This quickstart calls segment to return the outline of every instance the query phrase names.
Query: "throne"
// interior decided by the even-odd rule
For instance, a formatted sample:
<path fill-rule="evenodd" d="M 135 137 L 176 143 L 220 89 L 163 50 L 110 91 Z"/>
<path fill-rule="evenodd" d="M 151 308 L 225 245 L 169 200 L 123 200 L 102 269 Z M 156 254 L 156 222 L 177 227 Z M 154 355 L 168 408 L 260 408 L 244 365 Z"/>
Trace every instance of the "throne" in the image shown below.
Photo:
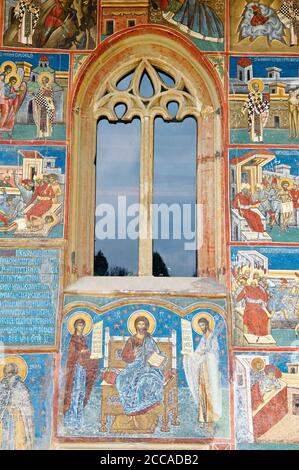
<path fill-rule="evenodd" d="M 158 405 L 145 413 L 151 417 L 157 417 L 161 416 L 161 432 L 170 432 L 169 424 L 170 416 L 172 417 L 171 424 L 175 426 L 179 426 L 178 413 L 178 386 L 177 369 L 176 346 L 176 332 L 173 330 L 170 337 L 156 337 L 155 340 L 161 352 L 165 354 L 167 358 L 167 363 L 164 370 L 165 378 L 163 389 L 163 401 Z M 106 382 L 104 379 L 101 383 L 101 423 L 100 432 L 107 432 L 107 420 L 108 416 L 116 417 L 119 416 L 125 416 L 119 397 L 118 391 L 115 385 Z M 104 361 L 104 367 L 109 369 L 113 368 L 120 370 L 126 368 L 127 364 L 121 358 L 122 351 L 129 337 L 121 336 L 111 336 L 108 326 L 105 330 Z"/>

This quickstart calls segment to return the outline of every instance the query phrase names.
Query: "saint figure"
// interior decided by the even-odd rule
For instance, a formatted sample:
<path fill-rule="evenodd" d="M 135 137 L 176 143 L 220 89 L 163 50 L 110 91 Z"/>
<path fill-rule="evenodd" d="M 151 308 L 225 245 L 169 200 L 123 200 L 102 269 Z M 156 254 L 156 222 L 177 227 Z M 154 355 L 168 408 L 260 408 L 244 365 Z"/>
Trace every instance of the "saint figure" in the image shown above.
<path fill-rule="evenodd" d="M 19 24 L 18 39 L 19 43 L 27 45 L 32 45 L 33 41 L 33 35 L 39 19 L 40 13 L 40 8 L 38 0 L 18 0 L 14 10 L 16 18 L 18 18 Z"/>
<path fill-rule="evenodd" d="M 66 379 L 63 412 L 65 416 L 65 423 L 73 428 L 78 429 L 84 424 L 84 408 L 88 403 L 97 375 L 99 364 L 99 360 L 90 358 L 91 354 L 88 348 L 84 335 L 84 330 L 86 326 L 86 321 L 82 318 L 78 318 L 74 323 L 74 332 L 69 343 L 68 356 L 66 370 Z"/>
<path fill-rule="evenodd" d="M 209 319 L 203 316 L 199 316 L 196 327 L 198 332 L 201 332 L 202 337 L 196 350 L 191 354 L 184 354 L 183 364 L 187 382 L 193 398 L 198 408 L 198 421 L 202 426 L 207 426 L 207 430 L 211 431 L 213 426 L 222 416 L 222 396 L 221 377 L 219 365 L 219 346 L 217 337 L 213 326 Z"/>
<path fill-rule="evenodd" d="M 258 79 L 253 79 L 248 83 L 249 93 L 247 99 L 242 109 L 242 113 L 245 114 L 247 110 L 248 120 L 248 128 L 250 136 L 250 140 L 253 142 L 263 142 L 264 138 L 264 129 L 269 117 L 269 113 L 270 105 L 268 96 L 262 93 L 264 86 L 263 82 Z"/>
<path fill-rule="evenodd" d="M 19 374 L 19 370 L 17 365 L 13 363 L 6 363 L 3 369 L 3 378 L 0 382 L 0 448 L 3 450 L 29 450 L 33 448 L 34 440 L 34 420 L 33 422 L 34 413 L 29 391 L 25 384 L 23 383 Z"/>
<path fill-rule="evenodd" d="M 164 378 L 163 369 L 166 359 L 161 353 L 157 344 L 149 332 L 149 321 L 147 317 L 141 315 L 136 318 L 134 322 L 134 326 L 136 333 L 128 339 L 122 352 L 122 359 L 127 363 L 127 367 L 118 374 L 116 381 L 116 386 L 119 393 L 121 404 L 126 415 L 134 416 L 144 414 L 152 408 L 160 404 L 163 399 L 163 390 Z M 162 359 L 159 363 L 154 364 L 152 360 L 153 356 Z"/>

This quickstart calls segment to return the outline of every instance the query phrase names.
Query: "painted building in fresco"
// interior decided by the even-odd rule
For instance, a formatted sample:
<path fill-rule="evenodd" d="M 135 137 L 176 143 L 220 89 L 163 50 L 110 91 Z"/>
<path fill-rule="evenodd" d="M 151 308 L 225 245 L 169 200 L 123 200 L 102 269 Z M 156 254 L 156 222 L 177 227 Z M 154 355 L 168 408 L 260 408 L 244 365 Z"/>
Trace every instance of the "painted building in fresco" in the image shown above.
<path fill-rule="evenodd" d="M 299 59 L 298 12 L 295 1 L 260 2 L 212 0 L 84 0 L 66 2 L 53 0 L 3 0 L 0 10 L 3 32 L 0 42 L 0 450 L 108 448 L 115 449 L 121 444 L 138 448 L 162 445 L 164 449 L 188 448 L 191 444 L 197 449 L 298 449 L 299 437 Z M 156 229 L 159 221 L 178 223 L 162 234 Z M 156 214 L 151 203 L 165 205 Z M 7 402 L 8 392 L 15 408 Z"/>

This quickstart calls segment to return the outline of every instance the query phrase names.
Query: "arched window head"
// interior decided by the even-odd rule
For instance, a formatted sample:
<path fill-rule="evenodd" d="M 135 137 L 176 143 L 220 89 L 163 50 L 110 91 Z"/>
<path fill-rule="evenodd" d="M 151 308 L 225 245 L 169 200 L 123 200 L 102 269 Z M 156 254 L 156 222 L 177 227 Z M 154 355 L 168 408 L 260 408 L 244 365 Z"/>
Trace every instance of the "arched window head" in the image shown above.
<path fill-rule="evenodd" d="M 94 112 L 97 117 L 106 117 L 110 122 L 121 120 L 125 122 L 131 121 L 133 117 L 137 116 L 141 119 L 147 117 L 154 118 L 161 115 L 165 121 L 170 121 L 174 119 L 181 121 L 187 116 L 199 117 L 213 112 L 212 106 L 204 106 L 199 93 L 188 79 L 178 70 L 165 64 L 165 61 L 146 59 L 131 61 L 104 82 L 97 94 L 94 106 Z M 175 116 L 170 112 L 169 105 L 176 102 L 178 108 Z M 121 104 L 125 106 L 125 112 L 120 116 L 117 112 L 117 107 Z"/>
<path fill-rule="evenodd" d="M 94 250 L 95 178 L 95 165 L 97 124 L 100 119 L 105 119 L 112 123 L 129 123 L 137 117 L 140 121 L 140 175 L 139 198 L 140 207 L 139 254 L 138 275 L 152 275 L 153 249 L 153 216 L 151 207 L 153 196 L 154 120 L 161 118 L 168 123 L 181 122 L 190 117 L 196 120 L 196 204 L 202 208 L 200 229 L 197 236 L 197 276 L 210 277 L 222 280 L 226 261 L 224 207 L 224 170 L 222 138 L 222 104 L 223 96 L 213 68 L 208 61 L 179 37 L 172 37 L 176 33 L 163 31 L 160 27 L 144 27 L 142 41 L 137 32 L 125 33 L 123 38 L 112 39 L 86 63 L 77 83 L 73 104 L 71 179 L 69 220 L 68 265 L 67 282 L 76 281 L 80 277 L 93 274 Z"/>

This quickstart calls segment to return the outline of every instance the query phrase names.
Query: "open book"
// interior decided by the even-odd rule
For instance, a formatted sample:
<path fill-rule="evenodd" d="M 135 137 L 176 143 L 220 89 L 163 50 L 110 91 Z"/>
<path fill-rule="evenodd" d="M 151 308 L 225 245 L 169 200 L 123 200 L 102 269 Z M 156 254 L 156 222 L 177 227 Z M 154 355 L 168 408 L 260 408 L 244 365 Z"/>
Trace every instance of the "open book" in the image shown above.
<path fill-rule="evenodd" d="M 148 364 L 154 367 L 159 367 L 165 362 L 166 358 L 166 357 L 159 354 L 155 352 L 147 359 Z"/>
<path fill-rule="evenodd" d="M 190 321 L 182 319 L 181 321 L 182 339 L 182 354 L 192 354 L 193 352 L 193 344 L 192 329 L 192 325 Z"/>
<path fill-rule="evenodd" d="M 262 336 L 258 336 L 251 334 L 244 334 L 245 343 L 249 345 L 276 345 L 276 342 L 272 335 Z"/>

